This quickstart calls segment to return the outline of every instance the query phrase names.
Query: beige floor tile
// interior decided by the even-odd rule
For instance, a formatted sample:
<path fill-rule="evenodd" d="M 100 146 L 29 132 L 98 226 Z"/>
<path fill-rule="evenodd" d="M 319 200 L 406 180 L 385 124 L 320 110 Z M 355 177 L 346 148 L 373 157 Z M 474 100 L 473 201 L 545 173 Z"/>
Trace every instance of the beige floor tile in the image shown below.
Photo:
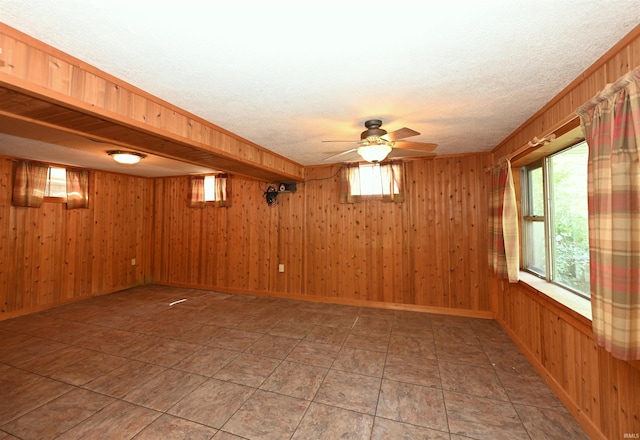
<path fill-rule="evenodd" d="M 435 345 L 432 338 L 413 335 L 392 333 L 389 344 L 389 353 L 401 355 L 424 357 L 435 359 L 436 358 Z"/>
<path fill-rule="evenodd" d="M 371 440 L 449 440 L 449 435 L 448 431 L 439 431 L 419 426 L 399 422 L 379 417 L 376 416 L 371 437 Z"/>
<path fill-rule="evenodd" d="M 119 440 L 132 438 L 161 415 L 161 413 L 144 408 L 122 401 L 115 401 L 60 436 L 56 439 L 63 440 L 74 440 L 78 439 L 89 440 Z"/>
<path fill-rule="evenodd" d="M 287 356 L 300 341 L 297 339 L 266 334 L 245 350 L 248 353 L 279 359 L 285 359 Z"/>
<path fill-rule="evenodd" d="M 390 333 L 360 332 L 352 331 L 349 335 L 344 343 L 345 346 L 374 351 L 387 352 L 389 347 Z"/>
<path fill-rule="evenodd" d="M 158 344 L 134 356 L 135 359 L 140 361 L 159 365 L 169 367 L 173 366 L 202 347 L 202 345 L 177 340 L 167 339 L 161 339 Z"/>
<path fill-rule="evenodd" d="M 386 358 L 386 353 L 349 347 L 343 347 L 337 356 L 331 368 L 333 369 L 377 377 L 382 377 Z"/>
<path fill-rule="evenodd" d="M 254 387 L 259 387 L 281 362 L 280 360 L 256 355 L 243 353 L 236 358 L 224 367 L 213 376 L 216 379 L 229 381 L 243 385 Z"/>
<path fill-rule="evenodd" d="M 558 408 L 550 409 L 519 405 L 515 404 L 515 408 L 529 435 L 532 440 L 563 439 L 588 440 L 588 436 L 567 410 Z"/>
<path fill-rule="evenodd" d="M 587 438 L 582 430 L 539 375 L 495 321 L 423 313 L 299 301 L 162 286 L 143 286 L 0 322 L 0 440 L 20 438 L 51 438 L 62 432 L 62 438 L 144 438 L 210 438 L 228 440 L 280 437 L 297 439 L 335 438 L 444 439 L 451 428 L 450 440 L 518 438 Z M 171 301 L 185 297 L 187 302 L 169 307 Z"/>
<path fill-rule="evenodd" d="M 193 440 L 209 440 L 218 432 L 217 429 L 209 427 L 190 421 L 165 414 L 154 421 L 135 437 L 135 440 L 182 440 L 186 439 Z"/>
<path fill-rule="evenodd" d="M 390 354 L 387 356 L 383 378 L 391 380 L 410 383 L 418 385 L 441 388 L 441 383 L 440 374 L 437 360 L 429 358 Z"/>
<path fill-rule="evenodd" d="M 437 430 L 444 431 L 448 430 L 446 413 L 443 399 L 442 390 L 418 385 L 387 380 L 383 380 L 376 412 L 376 416 Z"/>
<path fill-rule="evenodd" d="M 439 367 L 443 390 L 444 389 L 487 398 L 507 401 L 509 398 L 498 377 L 492 368 L 474 367 L 469 365 L 454 363 L 446 361 L 439 361 Z"/>
<path fill-rule="evenodd" d="M 317 325 L 307 334 L 306 339 L 317 342 L 336 345 L 342 345 L 349 335 L 350 331 L 348 328 L 326 326 L 323 319 L 322 325 Z"/>
<path fill-rule="evenodd" d="M 2 427 L 2 429 L 21 438 L 52 439 L 72 428 L 113 402 L 113 398 L 82 389 L 75 389 L 45 404 Z"/>
<path fill-rule="evenodd" d="M 375 413 L 380 387 L 380 379 L 373 377 L 367 376 L 335 370 L 330 370 L 324 380 L 314 399 L 315 402 L 321 403 L 367 414 L 375 415 Z"/>
<path fill-rule="evenodd" d="M 172 415 L 215 428 L 220 428 L 253 393 L 255 389 L 250 387 L 214 379 L 210 379 L 167 411 L 167 413 Z"/>
<path fill-rule="evenodd" d="M 51 378 L 74 385 L 79 386 L 83 385 L 111 372 L 127 363 L 127 360 L 123 358 L 100 353 L 94 353 L 94 354 L 77 362 L 58 369 L 49 375 Z"/>
<path fill-rule="evenodd" d="M 24 372 L 8 367 L 3 369 L 0 378 L 0 401 L 0 426 L 21 416 L 74 389 L 69 385 L 30 373 Z"/>
<path fill-rule="evenodd" d="M 180 362 L 174 366 L 174 368 L 191 372 L 205 376 L 212 376 L 215 374 L 237 357 L 240 353 L 219 348 L 213 347 L 205 347 L 188 356 Z"/>
<path fill-rule="evenodd" d="M 328 370 L 325 368 L 299 363 L 283 361 L 260 387 L 260 389 L 271 391 L 293 397 L 308 400 L 312 400 L 320 386 Z"/>
<path fill-rule="evenodd" d="M 234 329 L 228 329 L 226 332 L 212 340 L 208 345 L 235 351 L 244 351 L 259 339 L 263 334 Z"/>
<path fill-rule="evenodd" d="M 310 402 L 261 390 L 257 390 L 240 408 L 222 428 L 226 431 L 250 439 L 256 439 L 273 440 L 290 438 L 305 412 Z"/>
<path fill-rule="evenodd" d="M 183 371 L 170 369 L 160 373 L 148 381 L 132 390 L 123 396 L 123 400 L 158 411 L 164 412 L 191 392 L 206 381 L 206 377 Z"/>
<path fill-rule="evenodd" d="M 312 403 L 301 421 L 299 426 L 293 435 L 292 440 L 327 439 L 337 439 L 366 440 L 370 439 L 373 423 L 373 416 L 340 408 L 314 403 Z"/>
<path fill-rule="evenodd" d="M 114 397 L 121 398 L 134 389 L 149 381 L 156 376 L 166 370 L 166 368 L 137 361 L 128 360 L 120 367 L 84 385 L 87 389 Z"/>
<path fill-rule="evenodd" d="M 287 360 L 323 367 L 330 367 L 337 356 L 341 347 L 338 345 L 329 344 L 307 340 L 303 340 L 294 348 L 288 356 Z"/>
<path fill-rule="evenodd" d="M 450 433 L 481 440 L 487 439 L 504 440 L 510 440 L 514 438 L 527 438 L 528 435 L 519 417 L 511 403 L 446 391 L 444 391 L 445 401 Z"/>

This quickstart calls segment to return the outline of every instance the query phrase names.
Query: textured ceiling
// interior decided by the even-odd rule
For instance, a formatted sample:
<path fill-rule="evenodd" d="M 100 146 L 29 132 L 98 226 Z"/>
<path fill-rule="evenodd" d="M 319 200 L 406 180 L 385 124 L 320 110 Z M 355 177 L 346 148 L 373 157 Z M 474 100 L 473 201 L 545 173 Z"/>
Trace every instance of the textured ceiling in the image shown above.
<path fill-rule="evenodd" d="M 230 131 L 304 165 L 324 163 L 325 158 L 353 145 L 320 142 L 327 139 L 358 140 L 365 119 L 380 118 L 388 131 L 406 126 L 423 133 L 409 140 L 438 143 L 436 154 L 489 151 L 640 23 L 639 0 L 589 0 L 379 1 L 287 1 L 43 0 L 0 0 L 1 21 Z"/>

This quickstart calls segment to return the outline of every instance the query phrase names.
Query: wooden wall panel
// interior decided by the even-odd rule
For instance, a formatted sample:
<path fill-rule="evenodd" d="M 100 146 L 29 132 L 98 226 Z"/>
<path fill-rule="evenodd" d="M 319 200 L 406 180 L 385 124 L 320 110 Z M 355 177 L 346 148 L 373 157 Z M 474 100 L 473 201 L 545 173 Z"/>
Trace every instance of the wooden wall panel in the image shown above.
<path fill-rule="evenodd" d="M 575 112 L 578 107 L 584 104 L 599 92 L 608 83 L 614 82 L 621 76 L 636 67 L 640 66 L 640 26 L 636 26 L 631 32 L 602 57 L 535 114 L 492 150 L 496 158 L 506 156 L 522 147 L 535 137 L 543 137 L 553 132 L 558 125 L 568 118 L 575 117 Z"/>
<path fill-rule="evenodd" d="M 593 438 L 619 439 L 640 433 L 640 363 L 620 362 L 595 344 L 590 322 L 553 302 L 524 284 L 509 284 L 490 277 L 488 283 L 494 301 L 493 306 L 497 319 L 545 378 L 589 434 Z M 616 80 L 630 70 L 640 65 L 640 25 L 597 62 L 494 149 L 494 159 L 511 154 L 534 137 L 548 134 L 563 121 L 573 116 L 576 109 L 590 99 L 608 83 Z"/>
<path fill-rule="evenodd" d="M 92 296 L 113 292 L 144 283 L 150 274 L 152 180 L 116 174 L 92 171 L 90 175 L 90 209 L 67 210 L 65 204 L 45 202 L 41 208 L 18 208 L 11 205 L 12 172 L 13 162 L 8 159 L 0 159 L 0 268 L 0 319 Z M 130 265 L 133 258 L 137 259 L 137 266 Z"/>
<path fill-rule="evenodd" d="M 412 306 L 477 314 L 487 317 L 492 305 L 487 286 L 486 176 L 484 169 L 488 164 L 488 154 L 411 161 L 407 162 L 407 200 L 403 203 L 389 203 L 370 201 L 354 204 L 339 204 L 339 165 L 306 168 L 307 181 L 299 184 L 296 193 L 280 193 L 278 206 L 268 207 L 264 199 L 265 184 L 240 178 L 233 178 L 233 202 L 230 208 L 187 209 L 188 177 L 155 179 L 155 244 L 153 276 L 157 282 L 222 290 L 308 298 L 313 300 Z M 285 264 L 285 273 L 278 273 L 278 264 Z"/>
<path fill-rule="evenodd" d="M 175 158 L 179 160 L 191 160 L 202 165 L 259 178 L 271 178 L 300 180 L 303 176 L 303 166 L 212 124 L 50 46 L 0 22 L 0 87 L 7 96 L 2 109 L 12 115 L 42 124 L 50 123 L 63 129 L 77 132 L 118 144 L 129 145 L 147 152 Z"/>
<path fill-rule="evenodd" d="M 595 344 L 589 321 L 582 319 L 580 324 L 575 323 L 579 318 L 568 319 L 567 312 L 526 287 L 516 284 L 504 283 L 498 295 L 498 321 L 527 356 L 532 363 L 586 430 L 592 438 L 604 438 L 613 439 L 624 438 L 624 434 L 635 434 L 640 432 L 640 401 L 637 394 L 640 389 L 640 368 L 636 365 L 616 359 Z"/>

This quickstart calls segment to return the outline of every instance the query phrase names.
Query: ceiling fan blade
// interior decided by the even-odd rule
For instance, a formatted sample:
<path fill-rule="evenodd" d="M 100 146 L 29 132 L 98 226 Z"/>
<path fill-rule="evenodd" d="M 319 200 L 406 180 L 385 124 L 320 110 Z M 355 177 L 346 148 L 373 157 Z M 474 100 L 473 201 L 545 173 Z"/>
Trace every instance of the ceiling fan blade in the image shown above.
<path fill-rule="evenodd" d="M 324 159 L 325 161 L 337 159 L 338 158 L 347 155 L 356 151 L 357 149 L 355 148 L 353 149 L 347 150 L 333 155 L 328 157 Z"/>
<path fill-rule="evenodd" d="M 394 131 L 389 132 L 385 135 L 381 136 L 381 138 L 390 141 L 394 141 L 414 136 L 420 135 L 420 133 L 407 127 L 404 127 Z"/>
<path fill-rule="evenodd" d="M 435 153 L 420 150 L 406 149 L 396 149 L 394 148 L 387 157 L 390 158 L 415 158 L 424 157 L 435 156 Z"/>
<path fill-rule="evenodd" d="M 323 143 L 355 143 L 360 141 L 354 140 L 324 140 L 320 142 Z"/>
<path fill-rule="evenodd" d="M 433 143 L 414 142 L 404 141 L 399 141 L 394 144 L 394 149 L 409 149 L 422 151 L 427 152 L 431 152 L 436 149 L 438 145 Z"/>

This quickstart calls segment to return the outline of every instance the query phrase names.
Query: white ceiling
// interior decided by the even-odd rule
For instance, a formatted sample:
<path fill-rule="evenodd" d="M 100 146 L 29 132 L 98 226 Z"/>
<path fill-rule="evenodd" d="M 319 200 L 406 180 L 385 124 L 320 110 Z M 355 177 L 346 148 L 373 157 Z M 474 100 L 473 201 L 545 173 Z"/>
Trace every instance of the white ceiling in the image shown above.
<path fill-rule="evenodd" d="M 1 21 L 230 131 L 304 165 L 319 164 L 330 155 L 352 147 L 351 143 L 326 144 L 322 140 L 358 140 L 365 120 L 379 117 L 388 131 L 406 126 L 423 133 L 408 140 L 439 143 L 436 154 L 489 151 L 640 23 L 639 0 L 554 0 L 364 1 L 326 0 L 322 2 L 267 0 L 206 1 L 202 0 L 0 0 Z"/>

